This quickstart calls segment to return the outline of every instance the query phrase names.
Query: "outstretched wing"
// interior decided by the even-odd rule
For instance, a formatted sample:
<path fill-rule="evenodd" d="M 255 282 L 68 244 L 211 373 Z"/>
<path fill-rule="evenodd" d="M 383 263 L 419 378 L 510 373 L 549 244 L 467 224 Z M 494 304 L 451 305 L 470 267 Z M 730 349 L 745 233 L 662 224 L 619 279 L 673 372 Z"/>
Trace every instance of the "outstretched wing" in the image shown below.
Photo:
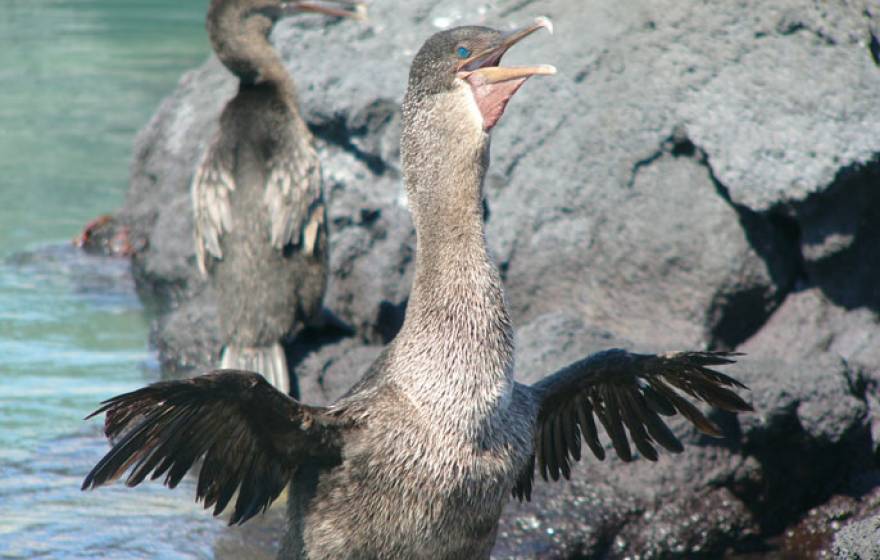
<path fill-rule="evenodd" d="M 214 506 L 214 515 L 221 513 L 238 489 L 238 497 L 229 524 L 240 524 L 269 507 L 292 478 L 298 465 L 304 461 L 334 462 L 339 459 L 341 446 L 340 421 L 327 415 L 323 408 L 305 406 L 276 390 L 258 373 L 220 370 L 196 378 L 158 383 L 108 400 L 89 417 L 106 412 L 105 432 L 110 439 L 120 438 L 85 478 L 82 489 L 94 488 L 116 479 L 130 469 L 126 484 L 133 488 L 149 476 L 153 480 L 164 475 L 164 484 L 173 489 L 200 458 L 204 459 L 198 473 L 197 500 L 203 500 L 205 509 Z"/>
<path fill-rule="evenodd" d="M 264 191 L 264 202 L 269 213 L 270 239 L 272 246 L 279 250 L 288 245 L 300 246 L 300 251 L 309 255 L 313 254 L 319 238 L 323 233 L 325 214 L 321 174 L 318 157 L 311 145 L 302 145 L 299 150 L 283 151 L 271 161 Z"/>
<path fill-rule="evenodd" d="M 222 234 L 228 231 L 232 225 L 231 208 L 229 198 L 231 192 L 235 190 L 235 184 L 232 172 L 232 164 L 221 149 L 218 136 L 206 151 L 195 173 L 191 186 L 191 194 L 194 214 L 196 254 L 198 267 L 201 273 L 205 275 L 207 268 L 208 255 L 220 260 L 223 256 L 220 241 Z"/>
<path fill-rule="evenodd" d="M 654 461 L 658 458 L 655 444 L 677 453 L 683 450 L 682 445 L 660 417 L 680 413 L 705 434 L 721 437 L 720 431 L 684 395 L 728 411 L 737 412 L 753 410 L 751 406 L 727 387 L 746 388 L 742 383 L 709 367 L 733 363 L 735 354 L 720 352 L 685 352 L 660 355 L 637 354 L 615 349 L 595 354 L 572 364 L 530 387 L 538 394 L 540 405 L 535 432 L 535 453 L 527 469 L 522 472 L 513 491 L 519 499 L 530 499 L 535 459 L 544 479 L 559 480 L 560 473 L 566 478 L 570 478 L 571 462 L 581 460 L 581 438 L 601 461 L 606 453 L 598 437 L 596 417 L 604 428 L 618 456 L 625 461 L 633 460 L 629 438 L 645 458 Z"/>

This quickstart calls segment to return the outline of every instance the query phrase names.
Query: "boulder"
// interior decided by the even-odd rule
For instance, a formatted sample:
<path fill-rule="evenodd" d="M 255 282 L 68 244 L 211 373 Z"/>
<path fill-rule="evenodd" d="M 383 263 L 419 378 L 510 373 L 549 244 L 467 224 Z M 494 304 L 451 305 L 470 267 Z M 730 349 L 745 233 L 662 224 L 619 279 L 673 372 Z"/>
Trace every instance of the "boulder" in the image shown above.
<path fill-rule="evenodd" d="M 739 347 L 741 351 L 751 354 L 773 357 L 792 362 L 815 359 L 824 356 L 835 357 L 861 369 L 870 377 L 880 376 L 880 318 L 869 308 L 846 309 L 835 304 L 818 288 L 809 288 L 792 293 L 756 334 Z"/>
<path fill-rule="evenodd" d="M 558 24 L 556 37 L 534 38 L 509 54 L 511 62 L 552 62 L 560 68 L 559 77 L 533 81 L 517 96 L 494 135 L 494 160 L 487 186 L 490 242 L 503 269 L 514 319 L 522 323 L 547 312 L 575 309 L 594 324 L 637 340 L 678 347 L 705 345 L 732 348 L 757 332 L 798 280 L 821 285 L 844 307 L 875 306 L 876 221 L 871 215 L 880 150 L 876 114 L 880 76 L 871 54 L 877 15 L 868 3 L 829 4 L 820 10 L 807 1 L 684 6 L 673 1 L 640 8 L 599 2 L 585 10 L 576 2 L 557 0 L 540 6 Z M 400 325 L 409 280 L 413 238 L 399 177 L 399 104 L 405 88 L 408 63 L 425 36 L 442 27 L 468 22 L 508 26 L 535 16 L 531 5 L 504 1 L 494 7 L 454 1 L 438 5 L 415 2 L 400 6 L 373 5 L 370 23 L 360 25 L 300 18 L 279 24 L 272 38 L 298 83 L 303 113 L 320 142 L 331 210 L 332 276 L 326 304 L 371 344 L 389 340 Z M 121 215 L 130 229 L 136 274 L 145 292 L 157 294 L 162 305 L 202 290 L 193 265 L 188 190 L 193 168 L 214 128 L 217 114 L 234 90 L 233 78 L 213 59 L 185 77 L 138 139 L 130 194 Z M 840 77 L 815 87 L 789 87 L 793 83 L 811 84 L 826 74 Z M 656 329 L 654 317 L 663 317 L 664 329 Z"/>
<path fill-rule="evenodd" d="M 663 454 L 655 464 L 641 458 L 628 464 L 616 459 L 609 442 L 604 463 L 588 455 L 573 470 L 571 481 L 537 482 L 530 504 L 509 503 L 502 521 L 496 553 L 499 558 L 588 557 L 717 557 L 728 550 L 749 551 L 760 535 L 779 534 L 786 526 L 797 524 L 804 513 L 845 488 L 852 492 L 852 481 L 871 468 L 873 460 L 867 402 L 856 373 L 838 360 L 792 363 L 746 358 L 726 369 L 752 388 L 748 396 L 757 412 L 736 417 L 715 411 L 708 416 L 722 427 L 726 438 L 717 440 L 700 435 L 685 422 L 675 420 L 672 427 L 686 445 L 683 455 Z M 518 380 L 531 383 L 590 352 L 611 347 L 641 349 L 606 332 L 587 327 L 579 317 L 551 313 L 519 329 Z"/>
<path fill-rule="evenodd" d="M 835 558 L 839 560 L 871 560 L 880 558 L 880 514 L 872 517 L 848 524 L 834 536 L 832 552 Z"/>
<path fill-rule="evenodd" d="M 835 495 L 825 503 L 810 510 L 798 524 L 786 530 L 783 536 L 782 549 L 787 558 L 828 558 L 832 557 L 856 559 L 876 558 L 880 548 L 880 541 L 869 535 L 859 535 L 860 530 L 857 526 L 869 518 L 876 517 L 880 501 L 880 488 L 876 487 L 878 473 L 872 472 L 856 483 L 863 488 L 852 487 L 850 494 Z M 871 491 L 863 493 L 866 486 L 874 486 Z"/>

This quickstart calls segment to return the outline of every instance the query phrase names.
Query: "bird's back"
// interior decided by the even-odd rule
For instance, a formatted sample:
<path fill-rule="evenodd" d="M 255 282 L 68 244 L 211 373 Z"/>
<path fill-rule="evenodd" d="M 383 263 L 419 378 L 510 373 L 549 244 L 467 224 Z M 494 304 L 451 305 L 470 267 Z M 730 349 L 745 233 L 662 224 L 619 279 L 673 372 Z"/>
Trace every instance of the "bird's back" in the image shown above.
<path fill-rule="evenodd" d="M 225 341 L 245 346 L 261 346 L 274 343 L 290 331 L 297 320 L 306 320 L 318 313 L 325 288 L 327 263 L 325 211 L 322 191 L 320 165 L 312 145 L 312 138 L 288 96 L 270 83 L 242 88 L 224 109 L 217 138 L 208 155 L 218 159 L 228 168 L 234 187 L 228 194 L 230 223 L 218 240 L 223 258 L 213 260 L 208 269 L 220 297 L 218 308 Z"/>

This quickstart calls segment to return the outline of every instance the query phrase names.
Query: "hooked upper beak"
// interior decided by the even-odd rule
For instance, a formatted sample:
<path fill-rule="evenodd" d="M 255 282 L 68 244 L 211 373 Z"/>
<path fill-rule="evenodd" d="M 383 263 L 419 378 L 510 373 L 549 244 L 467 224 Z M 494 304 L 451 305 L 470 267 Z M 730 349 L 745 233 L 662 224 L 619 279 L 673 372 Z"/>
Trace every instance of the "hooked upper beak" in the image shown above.
<path fill-rule="evenodd" d="M 281 3 L 281 7 L 282 15 L 287 16 L 305 12 L 312 12 L 337 17 L 348 17 L 359 20 L 364 20 L 367 16 L 367 8 L 365 2 L 354 0 L 316 0 L 312 1 L 300 0 L 289 0 Z"/>
<path fill-rule="evenodd" d="M 462 62 L 456 76 L 473 84 L 490 84 L 519 79 L 524 79 L 534 75 L 554 75 L 557 71 L 554 66 L 544 64 L 540 65 L 503 67 L 498 65 L 503 55 L 514 45 L 526 37 L 543 28 L 553 34 L 553 24 L 547 17 L 538 17 L 530 24 L 504 34 L 499 45 L 492 47 L 474 55 Z"/>

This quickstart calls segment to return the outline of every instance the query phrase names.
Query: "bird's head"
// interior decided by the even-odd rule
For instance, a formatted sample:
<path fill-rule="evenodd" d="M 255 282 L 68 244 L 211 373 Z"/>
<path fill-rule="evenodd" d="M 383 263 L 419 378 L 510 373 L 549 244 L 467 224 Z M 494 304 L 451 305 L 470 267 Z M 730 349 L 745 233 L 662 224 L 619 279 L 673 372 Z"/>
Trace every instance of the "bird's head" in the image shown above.
<path fill-rule="evenodd" d="M 267 39 L 274 25 L 283 18 L 305 13 L 315 13 L 335 17 L 348 17 L 362 20 L 366 14 L 365 3 L 355 0 L 317 0 L 313 1 L 297 0 L 212 0 L 207 13 L 207 28 L 213 48 L 225 65 L 242 79 L 246 81 L 253 81 L 256 77 L 250 75 L 254 73 L 253 62 L 268 45 Z"/>
<path fill-rule="evenodd" d="M 535 18 L 533 23 L 509 32 L 502 32 L 488 27 L 474 26 L 459 27 L 437 33 L 428 39 L 416 55 L 410 70 L 408 97 L 430 98 L 434 96 L 455 96 L 462 105 L 477 109 L 481 129 L 488 131 L 497 123 L 510 99 L 530 76 L 555 74 L 556 69 L 551 65 L 517 66 L 501 66 L 501 59 L 511 47 L 536 31 L 543 28 L 552 33 L 553 28 L 549 18 Z"/>
<path fill-rule="evenodd" d="M 403 107 L 403 127 L 401 149 L 407 186 L 412 195 L 422 191 L 437 192 L 439 184 L 449 179 L 460 184 L 481 184 L 483 174 L 488 164 L 489 133 L 499 120 L 512 97 L 530 76 L 555 74 L 556 69 L 549 65 L 517 66 L 502 66 L 501 61 L 506 52 L 521 40 L 542 28 L 552 32 L 552 23 L 546 18 L 537 18 L 529 25 L 507 32 L 479 26 L 459 27 L 436 33 L 426 41 L 413 60 Z"/>

